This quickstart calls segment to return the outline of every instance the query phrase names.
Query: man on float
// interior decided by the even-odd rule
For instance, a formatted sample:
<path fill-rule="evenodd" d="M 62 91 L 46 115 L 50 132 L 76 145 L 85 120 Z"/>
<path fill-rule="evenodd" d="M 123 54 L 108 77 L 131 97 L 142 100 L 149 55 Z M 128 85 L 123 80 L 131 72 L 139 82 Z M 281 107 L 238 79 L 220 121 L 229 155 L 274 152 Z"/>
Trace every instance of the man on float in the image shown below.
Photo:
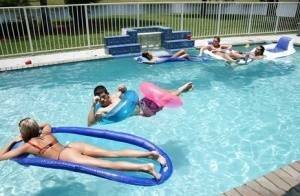
<path fill-rule="evenodd" d="M 216 36 L 213 39 L 213 41 L 207 45 L 200 48 L 200 54 L 199 54 L 201 57 L 205 49 L 206 50 L 211 51 L 212 53 L 221 57 L 224 57 L 225 53 L 229 52 L 231 50 L 232 46 L 233 45 L 227 44 L 220 44 L 221 40 L 220 41 L 220 37 Z"/>
<path fill-rule="evenodd" d="M 153 116 L 165 106 L 167 106 L 177 101 L 179 95 L 184 92 L 191 90 L 193 86 L 192 82 L 188 82 L 176 90 L 174 91 L 169 91 L 161 89 L 150 83 L 145 83 L 141 87 L 141 89 L 146 96 L 137 102 L 133 115 L 139 115 L 147 117 Z M 124 84 L 119 85 L 116 93 L 110 95 L 105 86 L 101 85 L 95 87 L 94 91 L 94 95 L 91 107 L 88 116 L 88 126 L 90 126 L 101 120 L 103 118 L 118 105 L 121 101 L 121 96 L 128 90 Z M 96 106 L 98 103 L 100 106 L 98 109 Z"/>

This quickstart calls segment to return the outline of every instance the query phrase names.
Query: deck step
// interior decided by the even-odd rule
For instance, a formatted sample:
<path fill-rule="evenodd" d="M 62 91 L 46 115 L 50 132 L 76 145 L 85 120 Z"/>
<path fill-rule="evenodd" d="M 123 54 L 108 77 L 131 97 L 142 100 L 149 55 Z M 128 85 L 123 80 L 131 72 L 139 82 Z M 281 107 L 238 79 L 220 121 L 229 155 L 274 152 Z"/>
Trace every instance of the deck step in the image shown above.
<path fill-rule="evenodd" d="M 167 49 L 172 49 L 189 48 L 194 47 L 194 40 L 182 39 L 178 39 L 180 40 L 170 40 L 166 41 L 163 43 L 163 47 Z"/>
<path fill-rule="evenodd" d="M 135 44 L 123 44 L 117 45 L 107 46 L 107 50 L 109 54 L 114 55 L 119 55 L 133 53 L 139 53 L 141 50 L 141 45 L 137 43 L 133 43 Z"/>
<path fill-rule="evenodd" d="M 117 36 L 105 37 L 105 42 L 106 46 L 111 46 L 115 45 L 126 44 L 137 43 L 137 37 L 133 36 L 125 35 L 121 35 L 123 36 Z"/>

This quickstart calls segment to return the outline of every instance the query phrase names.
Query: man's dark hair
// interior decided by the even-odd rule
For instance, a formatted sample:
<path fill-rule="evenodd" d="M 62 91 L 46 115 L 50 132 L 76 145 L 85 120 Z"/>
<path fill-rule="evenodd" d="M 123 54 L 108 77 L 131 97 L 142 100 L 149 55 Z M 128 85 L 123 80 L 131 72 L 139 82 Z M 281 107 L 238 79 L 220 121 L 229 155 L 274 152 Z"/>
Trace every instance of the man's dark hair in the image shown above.
<path fill-rule="evenodd" d="M 220 37 L 218 36 L 216 36 L 213 38 L 218 40 L 218 42 L 220 42 Z"/>
<path fill-rule="evenodd" d="M 261 53 L 259 54 L 263 55 L 265 50 L 264 46 L 260 45 L 261 51 L 260 49 Z"/>
<path fill-rule="evenodd" d="M 98 96 L 103 93 L 107 94 L 108 95 L 109 94 L 106 88 L 102 85 L 99 85 L 95 87 L 94 92 L 94 96 Z"/>

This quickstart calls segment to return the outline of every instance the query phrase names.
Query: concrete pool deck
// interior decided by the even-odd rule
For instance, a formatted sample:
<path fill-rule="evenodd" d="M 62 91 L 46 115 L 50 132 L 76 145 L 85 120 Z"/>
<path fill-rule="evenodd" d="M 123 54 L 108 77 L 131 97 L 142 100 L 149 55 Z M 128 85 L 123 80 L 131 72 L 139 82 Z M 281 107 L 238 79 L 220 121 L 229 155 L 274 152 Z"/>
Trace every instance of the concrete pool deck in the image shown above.
<path fill-rule="evenodd" d="M 228 191 L 223 193 L 222 196 L 249 196 L 274 195 L 295 196 L 300 195 L 300 161 L 296 161 L 292 163 L 284 166 L 276 170 L 257 178 L 242 185 L 234 188 Z"/>
<path fill-rule="evenodd" d="M 73 51 L 60 52 L 56 52 L 45 54 L 40 54 L 21 56 L 16 57 L 0 58 L 0 72 L 37 67 L 53 65 L 67 63 L 106 58 L 111 58 L 111 55 L 107 55 L 104 48 L 99 48 L 97 49 L 89 49 Z M 221 38 L 221 42 L 230 44 L 235 45 L 253 44 L 266 43 L 276 42 L 283 34 L 279 35 L 267 35 L 253 36 L 231 37 L 227 37 Z M 204 39 L 195 40 L 195 47 L 200 47 L 206 45 L 207 41 L 212 39 L 210 38 Z M 285 35 L 294 38 L 294 43 L 296 46 L 300 46 L 300 37 L 295 34 L 284 34 Z"/>

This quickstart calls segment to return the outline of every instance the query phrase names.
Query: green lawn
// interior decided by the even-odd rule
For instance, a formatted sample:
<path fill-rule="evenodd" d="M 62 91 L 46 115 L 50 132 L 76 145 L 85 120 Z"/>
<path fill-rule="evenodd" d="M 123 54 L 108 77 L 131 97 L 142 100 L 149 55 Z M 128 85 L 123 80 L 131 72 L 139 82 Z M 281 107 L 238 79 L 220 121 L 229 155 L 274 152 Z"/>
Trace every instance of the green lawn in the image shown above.
<path fill-rule="evenodd" d="M 98 3 L 109 3 L 126 2 L 174 2 L 179 1 L 177 2 L 182 2 L 182 0 L 130 0 L 132 1 L 124 0 L 98 0 Z M 64 0 L 48 0 L 48 4 L 51 5 L 65 5 Z M 38 0 L 31 0 L 30 3 L 32 5 L 40 5 L 40 4 Z M 261 2 L 258 0 L 247 0 L 247 2 Z M 233 2 L 245 2 L 245 0 L 236 0 Z M 212 2 L 214 1 L 210 1 L 208 2 Z"/>
<path fill-rule="evenodd" d="M 33 52 L 56 50 L 68 48 L 84 47 L 88 45 L 88 37 L 85 32 L 75 34 L 68 31 L 69 26 L 65 28 L 68 30 L 63 34 L 57 33 L 53 35 L 40 36 L 36 34 L 32 33 L 33 47 Z M 105 17 L 91 19 L 89 23 L 97 24 L 96 26 L 90 27 L 90 32 L 89 36 L 91 45 L 96 46 L 103 45 L 105 36 L 121 35 L 121 28 L 132 27 L 136 27 L 137 23 L 136 18 L 120 15 L 112 18 Z M 190 15 L 185 15 L 183 26 L 183 29 L 192 31 L 193 38 L 198 38 L 217 35 L 217 20 L 214 18 L 203 18 L 199 15 L 192 14 Z M 222 17 L 221 23 L 219 31 L 220 35 L 229 35 L 240 34 L 240 35 L 248 33 L 248 22 L 242 17 L 239 18 L 235 16 L 235 20 L 233 20 L 229 17 Z M 179 15 L 172 17 L 162 14 L 158 17 L 154 14 L 150 14 L 146 16 L 140 16 L 140 26 L 146 26 L 157 25 L 168 26 L 175 30 L 180 30 L 180 22 L 181 16 Z M 0 51 L 0 56 L 10 55 L 31 52 L 31 50 L 28 39 L 23 38 L 13 41 L 6 38 L 5 40 L 1 40 Z M 276 17 L 271 16 L 269 17 L 253 17 L 251 32 L 249 33 L 255 33 L 266 32 L 273 33 L 276 20 Z M 296 29 L 293 24 L 297 25 L 296 21 L 291 21 L 294 23 L 288 27 L 291 29 L 285 29 L 286 31 Z M 60 23 L 52 23 L 53 26 L 66 24 L 67 20 Z M 158 18 L 155 21 L 154 18 Z"/>

